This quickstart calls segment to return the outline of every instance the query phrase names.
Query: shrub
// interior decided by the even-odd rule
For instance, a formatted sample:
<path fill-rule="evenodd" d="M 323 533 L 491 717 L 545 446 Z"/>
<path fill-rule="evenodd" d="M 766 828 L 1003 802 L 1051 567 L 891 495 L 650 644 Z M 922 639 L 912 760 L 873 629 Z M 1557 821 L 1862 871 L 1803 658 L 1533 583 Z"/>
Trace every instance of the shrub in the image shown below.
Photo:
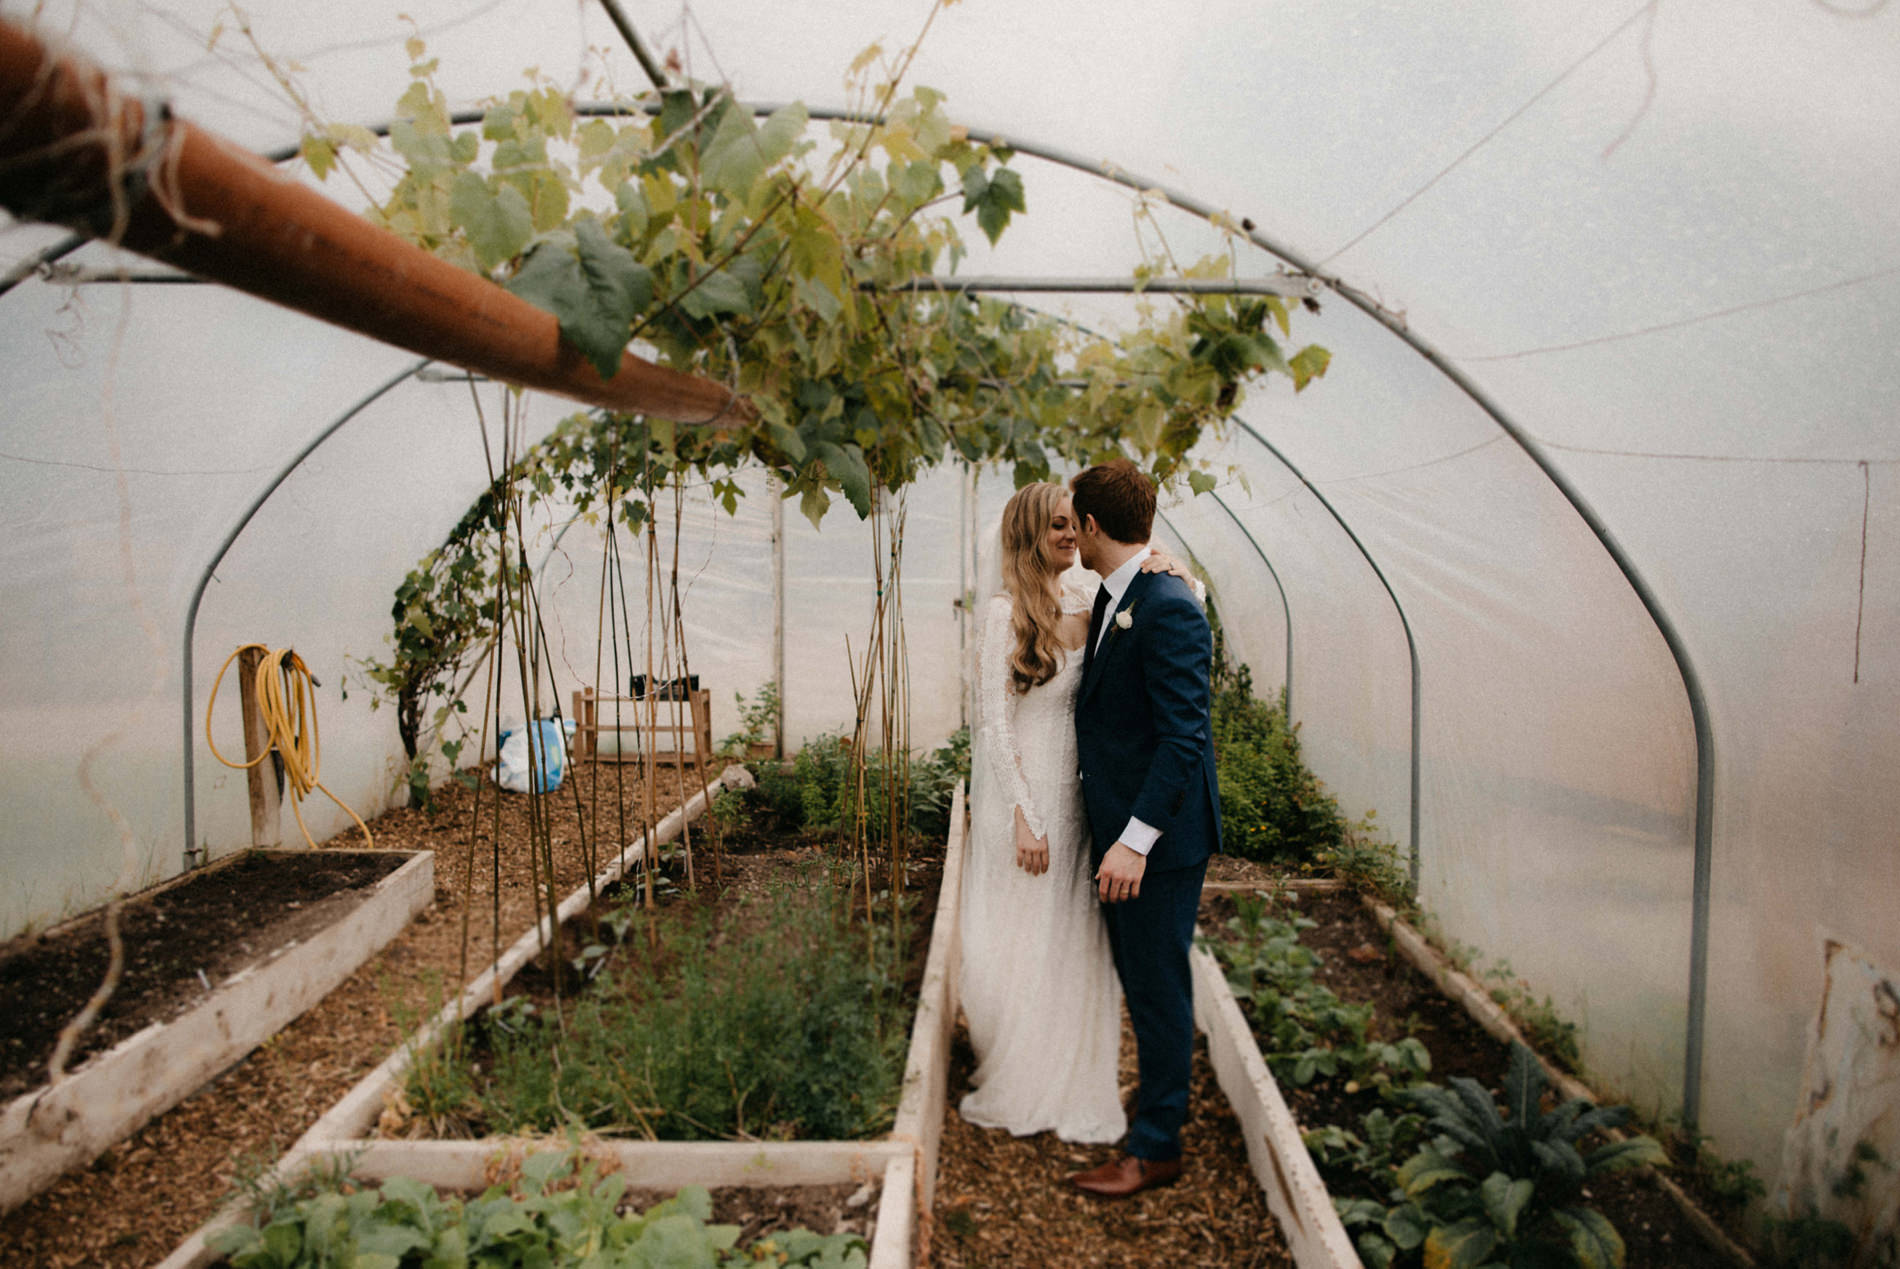
<path fill-rule="evenodd" d="M 1254 698 L 1248 666 L 1217 666 L 1211 710 L 1221 801 L 1223 850 L 1238 857 L 1261 861 L 1318 862 L 1322 854 L 1340 846 L 1347 827 L 1336 802 L 1303 762 L 1296 727 L 1288 726 L 1283 695 L 1272 703 Z"/>

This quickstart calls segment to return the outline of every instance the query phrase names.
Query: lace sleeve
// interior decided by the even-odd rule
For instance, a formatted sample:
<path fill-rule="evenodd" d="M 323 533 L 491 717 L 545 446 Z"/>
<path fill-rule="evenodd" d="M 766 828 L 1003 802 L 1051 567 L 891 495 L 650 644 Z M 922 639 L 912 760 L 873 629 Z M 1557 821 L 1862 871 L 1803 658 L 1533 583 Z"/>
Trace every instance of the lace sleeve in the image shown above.
<path fill-rule="evenodd" d="M 1018 697 L 1011 687 L 1009 661 L 1013 636 L 1010 624 L 1011 602 L 1007 596 L 995 596 L 988 604 L 978 650 L 978 697 L 979 743 L 988 756 L 995 778 L 1014 807 L 1020 808 L 1032 833 L 1041 838 L 1046 831 L 1041 817 L 1030 797 L 1015 736 L 1014 721 Z"/>

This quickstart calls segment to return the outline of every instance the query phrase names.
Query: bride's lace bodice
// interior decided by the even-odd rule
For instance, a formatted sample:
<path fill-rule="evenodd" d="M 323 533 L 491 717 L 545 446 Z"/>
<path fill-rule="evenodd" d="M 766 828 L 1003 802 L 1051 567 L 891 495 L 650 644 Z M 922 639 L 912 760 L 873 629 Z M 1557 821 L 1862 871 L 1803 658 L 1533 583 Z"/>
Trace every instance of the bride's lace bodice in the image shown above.
<path fill-rule="evenodd" d="M 1014 649 L 1010 598 L 1005 593 L 992 596 L 985 610 L 978 650 L 978 752 L 987 756 L 994 779 L 1010 804 L 1021 809 L 1032 834 L 1047 836 L 1051 814 L 1074 812 L 1072 807 L 1048 805 L 1047 790 L 1075 785 L 1076 757 L 1073 712 L 1084 657 L 1081 647 L 1066 652 L 1055 677 L 1023 694 L 1015 692 L 1008 665 Z M 1093 597 L 1088 584 L 1071 573 L 1062 577 L 1061 612 L 1072 615 L 1089 613 Z M 1039 800 L 1031 789 L 1046 791 Z"/>

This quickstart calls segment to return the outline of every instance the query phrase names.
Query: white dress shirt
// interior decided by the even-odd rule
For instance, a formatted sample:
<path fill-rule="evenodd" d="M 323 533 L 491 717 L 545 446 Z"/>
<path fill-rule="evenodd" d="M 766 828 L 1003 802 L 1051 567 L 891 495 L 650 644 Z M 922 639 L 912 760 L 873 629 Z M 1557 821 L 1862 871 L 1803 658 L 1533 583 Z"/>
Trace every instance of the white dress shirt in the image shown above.
<path fill-rule="evenodd" d="M 1095 650 L 1099 654 L 1101 643 L 1113 621 L 1114 613 L 1141 565 L 1152 553 L 1152 548 L 1145 546 L 1102 580 L 1102 586 L 1109 592 L 1110 602 L 1105 612 L 1101 631 L 1097 632 Z M 1147 857 L 1160 835 L 1160 830 L 1132 816 L 1118 840 L 1142 856 Z"/>

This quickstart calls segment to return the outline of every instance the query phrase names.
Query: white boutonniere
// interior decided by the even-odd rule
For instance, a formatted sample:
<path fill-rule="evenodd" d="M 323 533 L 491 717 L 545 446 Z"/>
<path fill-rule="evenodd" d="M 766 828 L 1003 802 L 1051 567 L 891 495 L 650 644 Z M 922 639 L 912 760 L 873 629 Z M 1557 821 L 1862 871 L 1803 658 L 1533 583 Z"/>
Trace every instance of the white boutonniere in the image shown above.
<path fill-rule="evenodd" d="M 1114 619 L 1115 625 L 1122 630 L 1132 629 L 1133 621 L 1134 605 L 1130 607 L 1117 613 Z"/>

